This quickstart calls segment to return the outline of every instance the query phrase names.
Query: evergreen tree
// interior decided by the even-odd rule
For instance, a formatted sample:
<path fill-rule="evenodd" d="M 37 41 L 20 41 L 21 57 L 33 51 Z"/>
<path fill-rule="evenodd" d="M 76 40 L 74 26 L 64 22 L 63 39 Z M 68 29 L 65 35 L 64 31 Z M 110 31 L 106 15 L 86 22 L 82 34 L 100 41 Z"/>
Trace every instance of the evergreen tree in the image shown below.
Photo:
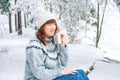
<path fill-rule="evenodd" d="M 120 0 L 114 0 L 114 2 L 118 5 L 116 6 L 120 6 Z"/>
<path fill-rule="evenodd" d="M 1 13 L 9 12 L 9 7 L 10 5 L 9 0 L 0 0 L 0 5 Z"/>

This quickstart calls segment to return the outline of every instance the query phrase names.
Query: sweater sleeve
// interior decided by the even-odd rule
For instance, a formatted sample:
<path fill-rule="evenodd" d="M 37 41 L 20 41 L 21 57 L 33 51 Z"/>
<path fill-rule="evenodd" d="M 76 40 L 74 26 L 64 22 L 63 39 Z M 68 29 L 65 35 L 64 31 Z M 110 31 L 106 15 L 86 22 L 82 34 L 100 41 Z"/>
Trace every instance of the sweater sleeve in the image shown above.
<path fill-rule="evenodd" d="M 45 55 L 43 55 L 43 53 L 42 49 L 37 49 L 33 47 L 28 49 L 27 50 L 27 59 L 30 66 L 30 68 L 33 74 L 37 79 L 44 80 L 49 80 L 47 79 L 51 80 L 61 75 L 61 69 L 55 68 L 57 69 L 46 69 L 44 63 Z"/>
<path fill-rule="evenodd" d="M 62 66 L 66 66 L 68 61 L 68 47 L 67 46 L 64 48 L 60 47 L 60 58 L 61 64 Z"/>

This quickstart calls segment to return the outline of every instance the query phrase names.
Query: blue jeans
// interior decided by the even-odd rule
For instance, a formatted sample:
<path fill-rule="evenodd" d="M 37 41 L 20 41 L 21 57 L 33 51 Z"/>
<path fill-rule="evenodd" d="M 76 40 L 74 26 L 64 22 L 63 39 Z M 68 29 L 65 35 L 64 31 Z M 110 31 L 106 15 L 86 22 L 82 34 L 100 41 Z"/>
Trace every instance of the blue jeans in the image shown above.
<path fill-rule="evenodd" d="M 75 70 L 78 71 L 74 74 L 69 74 L 60 76 L 52 80 L 89 80 L 89 79 L 86 74 L 83 70 Z"/>

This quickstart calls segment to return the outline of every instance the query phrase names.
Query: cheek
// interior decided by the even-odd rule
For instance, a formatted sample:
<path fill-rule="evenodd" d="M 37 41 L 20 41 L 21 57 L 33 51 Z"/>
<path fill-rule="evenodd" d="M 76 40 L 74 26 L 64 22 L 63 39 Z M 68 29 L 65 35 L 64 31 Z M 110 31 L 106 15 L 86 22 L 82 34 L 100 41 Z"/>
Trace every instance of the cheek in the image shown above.
<path fill-rule="evenodd" d="M 51 29 L 49 27 L 44 29 L 45 34 L 49 35 L 50 33 L 51 35 Z"/>
<path fill-rule="evenodd" d="M 56 26 L 54 25 L 50 26 L 45 26 L 44 31 L 44 32 L 48 34 L 55 33 L 56 29 Z"/>
<path fill-rule="evenodd" d="M 57 27 L 55 25 L 53 28 L 52 26 L 52 31 L 55 32 Z"/>
<path fill-rule="evenodd" d="M 50 27 L 46 26 L 45 25 L 44 32 L 46 32 L 50 29 L 48 28 Z"/>

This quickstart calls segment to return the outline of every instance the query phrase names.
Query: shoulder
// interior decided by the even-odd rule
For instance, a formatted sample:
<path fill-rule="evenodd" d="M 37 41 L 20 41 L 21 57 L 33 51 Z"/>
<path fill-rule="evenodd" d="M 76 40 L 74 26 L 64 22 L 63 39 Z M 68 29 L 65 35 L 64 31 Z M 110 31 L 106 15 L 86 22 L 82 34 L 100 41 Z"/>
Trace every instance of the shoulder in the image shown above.
<path fill-rule="evenodd" d="M 43 43 L 39 40 L 35 38 L 34 38 L 30 40 L 26 48 L 26 49 L 33 48 L 38 48 L 38 49 L 42 47 Z"/>
<path fill-rule="evenodd" d="M 29 57 L 42 54 L 43 49 L 42 44 L 43 43 L 39 40 L 35 38 L 34 38 L 32 39 L 31 39 L 26 47 L 26 53 Z"/>
<path fill-rule="evenodd" d="M 34 45 L 42 44 L 42 42 L 36 38 L 34 38 L 30 40 L 29 43 L 29 44 Z"/>

